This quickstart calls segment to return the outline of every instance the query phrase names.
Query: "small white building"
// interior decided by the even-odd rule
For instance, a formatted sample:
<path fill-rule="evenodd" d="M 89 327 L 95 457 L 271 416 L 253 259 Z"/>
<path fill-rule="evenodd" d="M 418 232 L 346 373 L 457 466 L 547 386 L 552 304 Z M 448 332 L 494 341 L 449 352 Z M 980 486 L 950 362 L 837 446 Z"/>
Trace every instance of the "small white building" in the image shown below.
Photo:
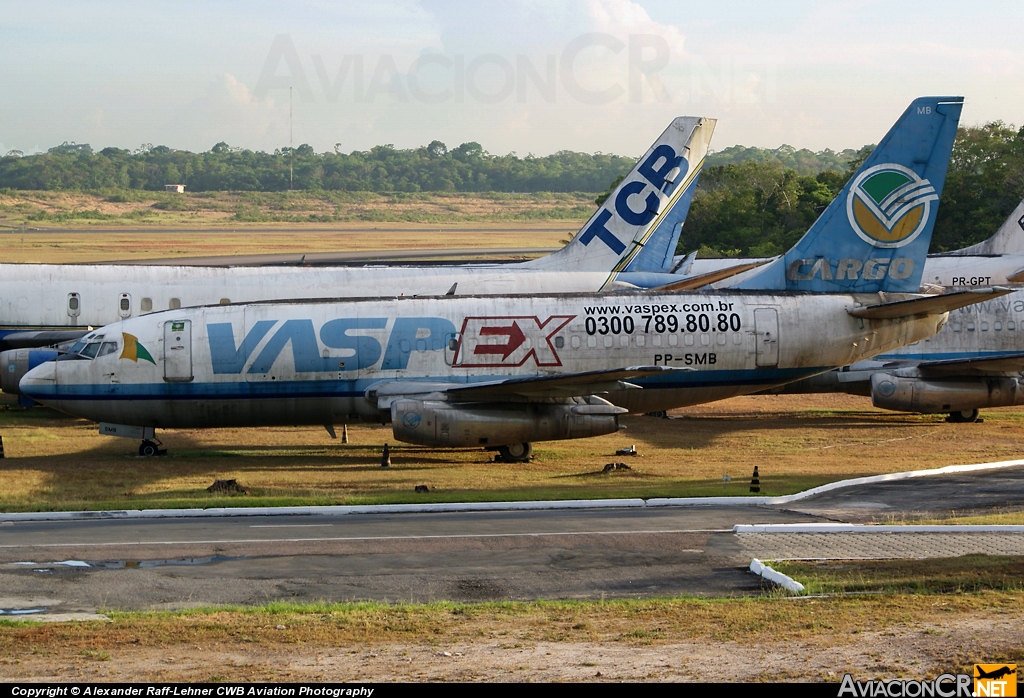
<path fill-rule="evenodd" d="M 185 189 L 185 184 L 165 184 L 165 191 L 167 192 L 184 193 Z"/>

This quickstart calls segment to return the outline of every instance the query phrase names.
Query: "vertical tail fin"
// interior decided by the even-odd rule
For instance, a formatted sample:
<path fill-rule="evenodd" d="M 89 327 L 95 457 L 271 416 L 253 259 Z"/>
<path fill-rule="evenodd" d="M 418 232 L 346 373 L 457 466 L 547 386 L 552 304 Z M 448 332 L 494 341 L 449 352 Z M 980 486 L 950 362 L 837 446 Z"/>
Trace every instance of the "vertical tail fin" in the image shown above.
<path fill-rule="evenodd" d="M 986 255 L 1024 255 L 1024 200 L 1022 200 L 993 236 L 983 242 L 946 254 L 957 256 Z"/>
<path fill-rule="evenodd" d="M 581 230 L 564 248 L 550 255 L 522 264 L 531 269 L 578 271 L 667 271 L 696 186 L 696 181 L 707 153 L 716 120 L 702 117 L 677 117 Z"/>
<path fill-rule="evenodd" d="M 797 244 L 783 256 L 734 286 L 734 288 L 769 290 L 792 290 L 839 293 L 858 292 L 918 292 L 963 101 L 963 97 L 925 97 L 914 100 L 849 182 Z"/>

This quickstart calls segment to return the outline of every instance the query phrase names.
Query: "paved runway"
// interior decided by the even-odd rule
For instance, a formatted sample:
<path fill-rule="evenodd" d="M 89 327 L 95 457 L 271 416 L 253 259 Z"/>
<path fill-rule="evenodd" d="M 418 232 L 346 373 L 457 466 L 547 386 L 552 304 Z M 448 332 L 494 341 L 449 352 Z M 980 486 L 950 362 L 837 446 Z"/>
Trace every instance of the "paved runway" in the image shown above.
<path fill-rule="evenodd" d="M 215 604 L 254 604 L 277 600 L 481 601 L 550 598 L 633 598 L 684 594 L 714 596 L 758 593 L 762 583 L 745 570 L 751 558 L 828 558 L 943 557 L 975 552 L 1024 555 L 1024 533 L 734 533 L 736 524 L 790 524 L 922 515 L 940 518 L 968 509 L 973 513 L 1024 509 L 1024 467 L 1018 467 L 862 485 L 835 490 L 783 506 L 717 506 L 377 514 L 265 516 L 3 522 L 0 526 L 0 615 L 19 609 L 42 609 L 54 613 L 87 612 L 105 608 L 166 609 Z"/>

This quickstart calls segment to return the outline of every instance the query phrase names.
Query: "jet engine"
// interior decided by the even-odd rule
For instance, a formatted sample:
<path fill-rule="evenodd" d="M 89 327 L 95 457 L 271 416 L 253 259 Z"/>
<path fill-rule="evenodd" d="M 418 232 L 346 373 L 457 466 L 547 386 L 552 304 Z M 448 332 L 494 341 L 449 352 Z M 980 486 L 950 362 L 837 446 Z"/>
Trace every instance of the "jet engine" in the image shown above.
<path fill-rule="evenodd" d="M 496 447 L 540 441 L 583 438 L 613 433 L 619 429 L 618 416 L 628 411 L 596 396 L 588 396 L 565 403 L 452 403 L 441 400 L 417 399 L 399 399 L 390 403 L 394 437 L 400 441 L 428 446 L 449 447 L 468 447 L 473 446 Z"/>
<path fill-rule="evenodd" d="M 938 379 L 900 376 L 887 373 L 875 373 L 871 379 L 871 395 L 873 405 L 885 409 L 921 413 L 944 413 L 969 415 L 981 408 L 1010 406 L 1024 403 L 1024 388 L 1018 379 L 1009 377 L 973 377 Z"/>
<path fill-rule="evenodd" d="M 19 383 L 22 377 L 30 370 L 47 361 L 55 359 L 59 352 L 55 349 L 14 349 L 0 352 L 0 388 L 4 393 L 20 395 Z"/>

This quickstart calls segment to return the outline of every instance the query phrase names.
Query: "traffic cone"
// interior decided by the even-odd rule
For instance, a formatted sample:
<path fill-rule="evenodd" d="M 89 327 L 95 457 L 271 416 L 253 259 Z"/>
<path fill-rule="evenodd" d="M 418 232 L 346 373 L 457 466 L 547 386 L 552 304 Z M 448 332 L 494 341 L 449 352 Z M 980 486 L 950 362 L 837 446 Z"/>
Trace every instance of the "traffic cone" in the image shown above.
<path fill-rule="evenodd" d="M 751 484 L 749 490 L 752 493 L 760 493 L 758 465 L 754 465 L 754 470 L 752 475 Z"/>
<path fill-rule="evenodd" d="M 389 447 L 386 442 L 383 449 L 381 467 L 386 468 L 391 466 L 390 452 Z"/>

